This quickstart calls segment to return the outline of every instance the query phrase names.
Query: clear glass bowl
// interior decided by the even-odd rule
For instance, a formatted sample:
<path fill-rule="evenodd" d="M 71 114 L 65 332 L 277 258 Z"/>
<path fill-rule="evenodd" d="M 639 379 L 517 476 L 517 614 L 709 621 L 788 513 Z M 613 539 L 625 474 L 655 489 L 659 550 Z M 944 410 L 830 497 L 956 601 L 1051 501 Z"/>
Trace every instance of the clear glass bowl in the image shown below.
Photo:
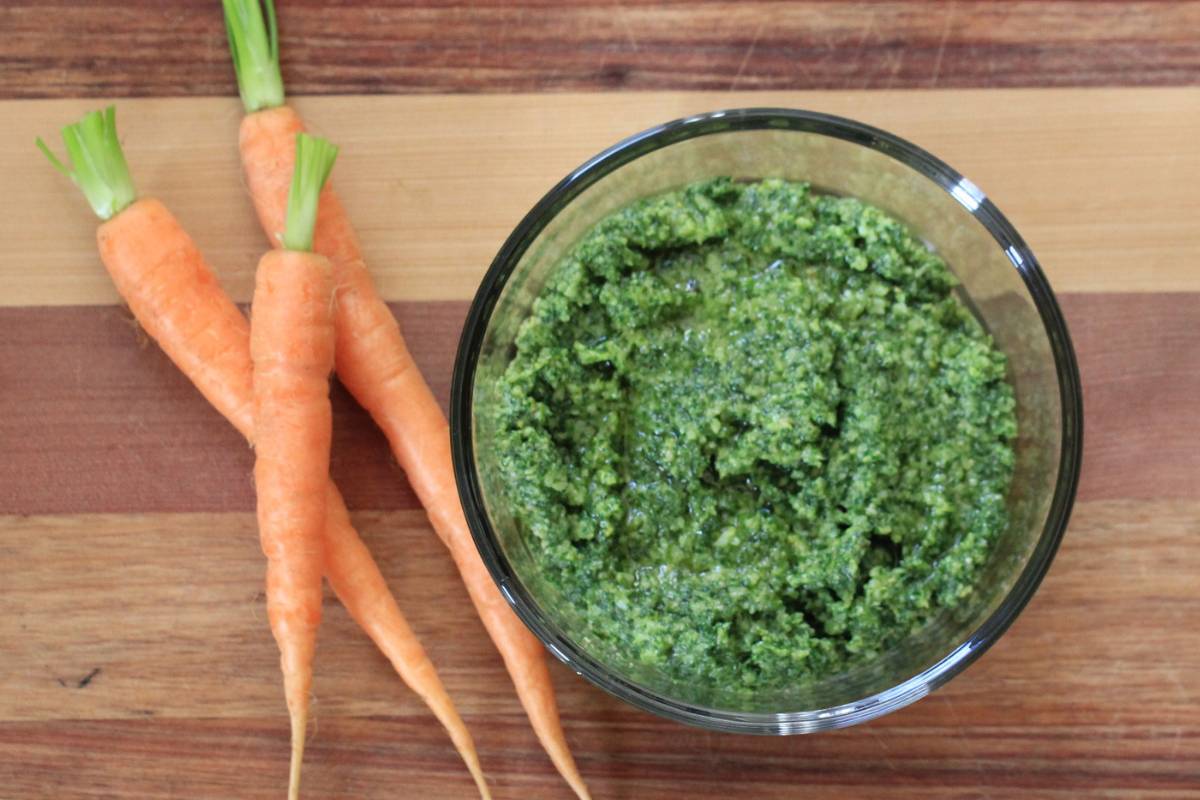
<path fill-rule="evenodd" d="M 554 654 L 581 675 L 623 700 L 665 717 L 713 729 L 764 734 L 788 734 L 834 729 L 868 720 L 916 701 L 960 672 L 1003 634 L 1031 597 L 1048 568 L 1065 529 L 1076 490 L 1082 443 L 1082 404 L 1076 360 L 1060 310 L 1035 257 L 1013 227 L 975 185 L 929 153 L 886 132 L 842 118 L 786 109 L 749 109 L 716 112 L 674 121 L 635 135 L 589 160 L 553 188 L 525 217 L 504 244 L 485 277 L 470 309 L 455 364 L 450 419 L 456 477 L 467 519 L 484 562 L 513 609 Z M 681 685 L 599 644 L 557 595 L 553 576 L 541 575 L 503 501 L 487 415 L 474 412 L 489 403 L 494 380 L 512 357 L 514 336 L 549 274 L 584 233 L 605 216 L 635 200 L 718 175 L 750 180 L 771 177 L 808 181 L 820 192 L 859 197 L 900 219 L 938 251 L 961 281 L 961 296 L 1008 356 L 1018 415 L 1015 475 L 1009 499 L 1011 525 L 991 556 L 973 597 L 876 659 L 823 680 L 747 698 L 717 689 Z"/>

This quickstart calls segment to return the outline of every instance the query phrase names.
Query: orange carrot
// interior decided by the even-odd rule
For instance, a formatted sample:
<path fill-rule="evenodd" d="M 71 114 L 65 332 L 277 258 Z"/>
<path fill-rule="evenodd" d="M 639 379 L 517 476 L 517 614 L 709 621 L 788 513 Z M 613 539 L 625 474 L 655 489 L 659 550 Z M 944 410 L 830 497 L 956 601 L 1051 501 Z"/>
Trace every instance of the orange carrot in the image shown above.
<path fill-rule="evenodd" d="M 473 543 L 454 483 L 447 422 L 429 387 L 414 364 L 395 319 L 381 299 L 364 264 L 355 232 L 332 187 L 322 192 L 313 249 L 331 259 L 336 289 L 335 318 L 336 337 L 335 366 L 339 379 L 382 428 L 397 459 L 429 515 L 433 527 L 451 553 L 479 615 L 504 660 L 534 730 L 553 763 L 580 798 L 590 797 L 565 740 L 542 646 L 510 609 L 491 579 Z M 304 125 L 297 113 L 284 103 L 272 4 L 267 0 L 267 21 L 264 25 L 258 0 L 225 0 L 226 20 L 241 95 L 247 112 L 241 124 L 239 144 L 247 184 L 263 229 L 274 246 L 284 225 L 288 178 L 295 155 L 293 141 Z"/>
<path fill-rule="evenodd" d="M 318 197 L 336 158 L 337 149 L 325 141 L 298 134 L 283 250 L 268 251 L 258 263 L 251 315 L 251 345 L 256 441 L 255 481 L 260 538 L 267 563 L 266 596 L 269 622 L 280 650 L 285 693 L 292 729 L 292 750 L 288 797 L 297 800 L 312 681 L 312 668 L 321 613 L 322 574 L 325 560 L 322 543 L 332 432 L 332 410 L 329 397 L 329 377 L 333 369 L 334 344 L 332 267 L 326 257 L 310 252 Z"/>
<path fill-rule="evenodd" d="M 68 169 L 39 141 L 39 145 L 54 165 L 81 186 L 102 222 L 96 233 L 101 260 L 140 325 L 223 416 L 253 444 L 255 434 L 249 323 L 220 287 L 210 266 L 181 225 L 160 202 L 152 198 L 137 199 L 116 135 L 112 108 L 101 114 L 96 111 L 62 132 L 75 169 Z M 325 480 L 326 514 L 324 537 L 327 577 L 341 602 L 389 660 L 404 681 L 427 703 L 447 731 L 468 767 L 483 798 L 490 798 L 473 742 L 428 657 L 405 620 L 375 562 L 352 525 L 342 497 L 332 482 Z"/>
<path fill-rule="evenodd" d="M 254 415 L 248 320 L 225 294 L 201 253 L 170 211 L 156 198 L 140 198 L 97 228 L 97 243 L 101 259 L 120 294 L 143 329 L 154 340 L 209 401 L 245 437 L 253 441 Z"/>
<path fill-rule="evenodd" d="M 254 370 L 257 514 L 263 551 L 268 560 L 266 593 L 268 617 L 280 651 L 287 703 L 292 726 L 292 762 L 289 785 L 289 800 L 299 797 L 299 777 L 307 723 L 317 631 L 321 615 L 321 583 L 324 561 L 322 541 L 332 424 L 328 380 L 333 364 L 333 326 L 330 311 L 332 280 L 327 258 L 294 251 L 274 251 L 259 262 L 251 319 L 251 348 Z"/>

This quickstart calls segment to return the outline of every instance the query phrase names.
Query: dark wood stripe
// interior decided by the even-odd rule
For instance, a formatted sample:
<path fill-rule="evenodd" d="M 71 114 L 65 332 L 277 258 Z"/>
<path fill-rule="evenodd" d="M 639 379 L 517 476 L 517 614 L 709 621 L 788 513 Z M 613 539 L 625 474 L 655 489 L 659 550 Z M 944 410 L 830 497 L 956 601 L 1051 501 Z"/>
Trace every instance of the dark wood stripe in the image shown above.
<path fill-rule="evenodd" d="M 280 7 L 284 76 L 292 93 L 490 92 L 617 89 L 751 89 L 1147 85 L 1187 85 L 1200 73 L 1200 2 L 1033 2 L 1029 0 L 931 5 L 913 0 L 886 3 L 838 2 L 773 3 L 726 0 L 662 3 L 651 0 L 526 0 L 484 3 L 295 0 Z M 202 1 L 162 3 L 155 0 L 66 0 L 51 4 L 21 0 L 0 6 L 0 97 L 232 95 L 236 94 L 218 5 Z"/>
<path fill-rule="evenodd" d="M 1080 499 L 1200 497 L 1200 448 L 1196 444 L 1200 429 L 1197 413 L 1200 394 L 1200 293 L 1171 294 L 1069 294 L 1060 298 L 1077 353 L 1083 386 L 1085 417 L 1083 473 L 1079 491 Z"/>
<path fill-rule="evenodd" d="M 218 720 L 155 719 L 61 723 L 0 723 L 0 778 L 9 797 L 33 798 L 132 797 L 161 798 L 185 796 L 255 798 L 277 797 L 286 780 L 287 721 L 284 717 Z M 467 798 L 474 794 L 472 781 L 440 727 L 427 714 L 382 718 L 355 719 L 320 718 L 305 752 L 305 794 L 314 797 L 374 797 Z M 465 718 L 477 736 L 486 731 L 496 738 L 482 748 L 500 797 L 565 797 L 526 724 L 516 716 L 503 719 Z M 71 753 L 72 767 L 64 768 L 64 753 Z"/>
<path fill-rule="evenodd" d="M 144 341 L 124 310 L 114 307 L 0 308 L 0 514 L 252 510 L 251 452 L 151 343 Z M 1195 398 L 1200 396 L 1200 294 L 1074 294 L 1062 299 L 1080 359 L 1086 406 L 1085 463 L 1080 498 L 1180 498 L 1200 496 L 1200 448 L 1195 447 Z M 411 509 L 417 502 L 373 424 L 340 387 L 334 387 L 336 430 L 332 471 L 353 509 Z M 466 302 L 399 303 L 395 307 L 418 361 L 443 404 L 447 401 L 452 364 Z"/>
<path fill-rule="evenodd" d="M 254 456 L 245 442 L 203 399 L 154 344 L 148 341 L 123 307 L 0 308 L 0 454 L 0 513 L 249 510 L 255 506 L 251 477 Z M 332 391 L 335 421 L 332 473 L 351 508 L 404 509 L 420 507 L 379 431 L 339 384 Z M 465 302 L 396 304 L 392 306 L 408 332 L 415 359 L 443 405 L 448 399 L 451 367 L 466 306 Z"/>
<path fill-rule="evenodd" d="M 575 755 L 595 797 L 652 799 L 753 797 L 769 800 L 852 797 L 911 800 L 987 797 L 1001 799 L 1104 797 L 1192 798 L 1199 775 L 1185 754 L 1200 745 L 1193 731 L 1176 740 L 1173 728 L 1146 726 L 1105 739 L 1100 725 L 1042 726 L 1033 733 L 1017 726 L 993 727 L 966 720 L 935 726 L 902 726 L 883 721 L 867 729 L 801 738 L 765 739 L 703 733 L 613 708 L 604 720 L 570 730 Z M 71 723 L 0 723 L 0 778 L 13 797 L 65 800 L 98 797 L 235 797 L 247 799 L 278 797 L 286 780 L 287 720 L 279 719 L 102 721 Z M 304 792 L 315 797 L 393 798 L 397 797 L 454 800 L 475 796 L 468 776 L 436 725 L 424 717 L 323 720 L 305 750 Z M 522 719 L 468 718 L 496 800 L 565 800 L 573 796 L 549 766 Z M 1013 757 L 1028 752 L 1031 746 L 1047 748 L 1045 757 Z M 1177 741 L 1180 756 L 1168 755 Z"/>

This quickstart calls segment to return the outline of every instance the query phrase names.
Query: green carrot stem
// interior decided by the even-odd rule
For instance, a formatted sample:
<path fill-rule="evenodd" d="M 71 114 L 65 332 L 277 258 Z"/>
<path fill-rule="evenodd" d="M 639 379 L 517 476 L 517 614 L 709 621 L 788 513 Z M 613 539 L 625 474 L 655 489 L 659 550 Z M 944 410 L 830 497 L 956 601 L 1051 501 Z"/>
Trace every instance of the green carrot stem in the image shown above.
<path fill-rule="evenodd" d="M 284 105 L 284 90 L 280 70 L 277 26 L 273 0 L 222 0 L 229 44 L 241 98 L 247 113 Z"/>
<path fill-rule="evenodd" d="M 304 133 L 297 133 L 296 141 L 294 168 L 289 192 L 285 231 L 281 240 L 285 249 L 299 251 L 311 251 L 320 193 L 327 180 L 338 154 L 338 148 L 322 138 L 314 137 Z"/>
<path fill-rule="evenodd" d="M 88 112 L 79 122 L 64 127 L 61 132 L 68 156 L 69 167 L 59 160 L 40 137 L 36 139 L 36 144 L 53 166 L 73 181 L 83 192 L 94 212 L 102 220 L 110 219 L 136 200 L 137 194 L 116 132 L 115 107 L 110 106 L 101 111 Z"/>

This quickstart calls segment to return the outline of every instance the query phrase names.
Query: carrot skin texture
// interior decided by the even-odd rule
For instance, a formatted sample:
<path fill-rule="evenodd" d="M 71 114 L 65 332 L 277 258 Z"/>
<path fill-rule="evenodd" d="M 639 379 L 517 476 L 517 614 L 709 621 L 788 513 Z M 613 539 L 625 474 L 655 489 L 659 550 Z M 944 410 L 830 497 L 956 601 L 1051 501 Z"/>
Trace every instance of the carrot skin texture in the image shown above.
<path fill-rule="evenodd" d="M 480 618 L 502 656 L 537 737 L 562 776 L 581 799 L 590 797 L 565 740 L 543 646 L 518 618 L 500 594 L 478 554 L 463 513 L 453 475 L 448 424 L 441 409 L 412 358 L 396 320 L 382 300 L 363 261 L 357 236 L 331 184 L 322 191 L 313 247 L 332 261 L 335 286 L 335 366 L 339 379 L 379 425 L 425 509 L 438 536 L 449 549 Z M 286 215 L 287 183 L 293 166 L 295 134 L 305 129 L 299 115 L 287 105 L 247 114 L 241 123 L 239 144 L 245 177 L 261 224 L 273 246 L 278 246 Z"/>
<path fill-rule="evenodd" d="M 324 563 L 323 533 L 332 431 L 332 412 L 329 397 L 329 378 L 333 365 L 332 274 L 328 260 L 317 254 L 274 250 L 263 256 L 256 271 L 256 286 L 252 305 L 250 346 L 252 362 L 256 441 L 255 481 L 260 538 L 267 565 L 266 591 L 268 618 L 280 652 L 286 700 L 292 724 L 293 754 L 289 798 L 298 797 L 299 771 L 307 725 L 317 633 L 321 616 L 321 594 Z"/>
<path fill-rule="evenodd" d="M 280 247 L 286 219 L 288 193 L 293 172 L 296 134 L 305 132 L 303 121 L 291 107 L 285 105 L 244 115 L 239 130 L 239 146 L 244 172 L 257 215 L 272 247 Z M 358 240 L 331 182 L 327 182 L 320 195 L 318 216 L 314 234 L 313 251 L 326 256 L 334 264 L 335 286 L 340 288 L 338 264 L 361 257 Z"/>
<path fill-rule="evenodd" d="M 253 440 L 254 418 L 249 323 L 240 310 L 228 299 L 194 242 L 166 207 L 154 198 L 141 198 L 97 229 L 98 250 L 113 282 L 146 333 L 158 343 L 171 360 L 190 378 L 205 398 L 247 438 Z"/>
<path fill-rule="evenodd" d="M 214 407 L 252 444 L 255 440 L 253 376 L 249 322 L 224 291 L 193 240 L 160 201 L 144 197 L 98 227 L 97 242 L 102 262 L 137 321 Z M 483 798 L 490 797 L 480 769 L 475 746 L 425 651 L 410 629 L 373 558 L 351 523 L 343 498 L 333 482 L 326 479 L 322 488 L 326 496 L 324 538 L 327 576 L 340 601 L 390 661 L 403 680 L 426 702 L 446 728 L 473 775 Z"/>

